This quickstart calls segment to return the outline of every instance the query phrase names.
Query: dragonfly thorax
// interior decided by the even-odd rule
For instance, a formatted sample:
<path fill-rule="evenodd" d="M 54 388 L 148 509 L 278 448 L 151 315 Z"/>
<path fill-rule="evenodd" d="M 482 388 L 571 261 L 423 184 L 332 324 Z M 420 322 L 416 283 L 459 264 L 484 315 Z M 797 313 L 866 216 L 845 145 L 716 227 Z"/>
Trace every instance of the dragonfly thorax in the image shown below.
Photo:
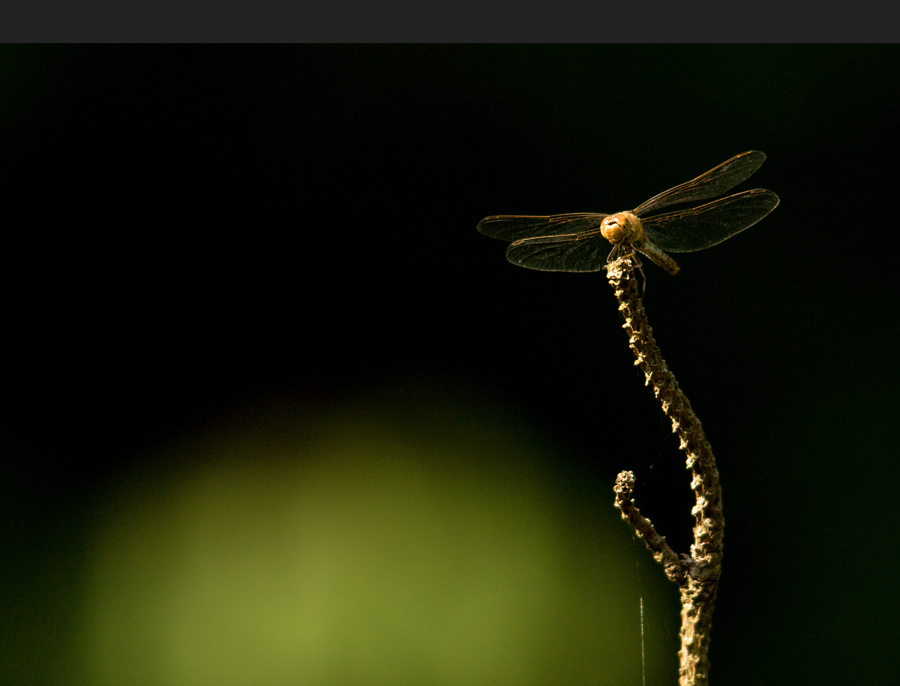
<path fill-rule="evenodd" d="M 627 244 L 637 247 L 642 246 L 646 240 L 641 221 L 633 212 L 621 212 L 605 217 L 602 221 L 600 229 L 601 234 L 613 245 Z"/>

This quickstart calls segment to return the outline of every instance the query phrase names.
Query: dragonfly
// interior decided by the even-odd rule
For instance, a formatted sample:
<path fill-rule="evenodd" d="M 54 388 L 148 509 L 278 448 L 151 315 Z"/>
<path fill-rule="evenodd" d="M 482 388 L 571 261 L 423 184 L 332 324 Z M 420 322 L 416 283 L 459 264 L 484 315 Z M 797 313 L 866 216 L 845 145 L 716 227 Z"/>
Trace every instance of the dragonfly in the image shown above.
<path fill-rule="evenodd" d="M 693 252 L 713 246 L 752 226 L 769 214 L 780 202 L 775 192 L 764 189 L 746 190 L 696 207 L 649 216 L 653 212 L 672 205 L 709 199 L 723 194 L 751 176 L 766 161 L 765 153 L 749 150 L 734 157 L 695 178 L 656 195 L 633 210 L 614 214 L 574 213 L 543 216 L 509 215 L 490 216 L 480 221 L 477 230 L 488 236 L 512 242 L 506 253 L 507 259 L 514 264 L 537 270 L 579 272 L 598 271 L 617 256 L 639 252 L 673 275 L 679 271 L 679 265 L 666 253 Z"/>

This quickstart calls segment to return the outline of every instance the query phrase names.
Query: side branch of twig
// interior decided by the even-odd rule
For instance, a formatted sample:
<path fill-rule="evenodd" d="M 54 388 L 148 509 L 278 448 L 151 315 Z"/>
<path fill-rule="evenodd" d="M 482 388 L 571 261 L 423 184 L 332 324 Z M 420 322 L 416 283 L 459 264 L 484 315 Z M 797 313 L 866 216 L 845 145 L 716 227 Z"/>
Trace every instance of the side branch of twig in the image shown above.
<path fill-rule="evenodd" d="M 629 345 L 636 357 L 636 364 L 643 372 L 680 440 L 680 448 L 685 452 L 688 469 L 692 472 L 691 487 L 695 494 L 696 504 L 692 510 L 695 519 L 694 538 L 690 553 L 682 563 L 634 506 L 631 494 L 634 483 L 633 475 L 627 472 L 620 473 L 616 487 L 616 503 L 622 512 L 622 516 L 635 530 L 665 569 L 667 575 L 681 587 L 682 617 L 680 663 L 680 686 L 707 684 L 709 667 L 708 654 L 712 612 L 721 566 L 724 521 L 721 502 L 721 490 L 714 458 L 699 421 L 662 357 L 647 320 L 634 277 L 634 264 L 630 258 L 621 258 L 608 265 L 607 274 L 625 320 L 623 327 L 629 335 Z M 679 575 L 672 571 L 673 556 L 675 562 L 687 569 Z"/>
<path fill-rule="evenodd" d="M 624 471 L 618 475 L 614 490 L 616 494 L 616 504 L 620 509 L 623 517 L 632 527 L 653 554 L 654 559 L 663 566 L 666 574 L 672 581 L 680 585 L 685 584 L 686 570 L 678 556 L 666 542 L 664 538 L 657 533 L 650 520 L 644 517 L 634 503 L 632 496 L 635 483 L 634 472 Z"/>

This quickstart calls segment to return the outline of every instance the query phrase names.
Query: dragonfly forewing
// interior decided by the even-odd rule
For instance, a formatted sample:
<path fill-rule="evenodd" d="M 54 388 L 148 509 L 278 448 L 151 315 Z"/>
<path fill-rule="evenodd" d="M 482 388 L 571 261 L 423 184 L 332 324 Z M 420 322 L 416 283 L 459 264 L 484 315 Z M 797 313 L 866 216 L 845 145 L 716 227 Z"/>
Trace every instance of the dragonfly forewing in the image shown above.
<path fill-rule="evenodd" d="M 606 214 L 588 213 L 569 213 L 556 215 L 542 216 L 518 215 L 504 215 L 488 217 L 480 221 L 477 228 L 482 233 L 488 236 L 508 241 L 515 241 L 523 239 L 581 233 L 599 227 Z"/>
<path fill-rule="evenodd" d="M 640 217 L 661 208 L 671 205 L 708 199 L 723 194 L 752 175 L 762 165 L 766 158 L 764 153 L 757 151 L 748 151 L 732 158 L 690 181 L 678 185 L 651 198 L 635 209 L 633 213 Z"/>

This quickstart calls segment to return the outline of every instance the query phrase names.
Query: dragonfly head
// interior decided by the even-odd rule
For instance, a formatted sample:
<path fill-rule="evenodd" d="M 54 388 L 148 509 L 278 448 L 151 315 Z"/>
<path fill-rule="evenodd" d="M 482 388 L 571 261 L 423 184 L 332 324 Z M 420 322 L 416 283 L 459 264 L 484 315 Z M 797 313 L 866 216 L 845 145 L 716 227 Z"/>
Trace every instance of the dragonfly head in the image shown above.
<path fill-rule="evenodd" d="M 640 219 L 631 212 L 621 212 L 616 214 L 605 217 L 602 221 L 600 229 L 602 235 L 611 243 L 615 245 L 625 243 L 638 247 L 645 242 L 644 233 Z"/>

